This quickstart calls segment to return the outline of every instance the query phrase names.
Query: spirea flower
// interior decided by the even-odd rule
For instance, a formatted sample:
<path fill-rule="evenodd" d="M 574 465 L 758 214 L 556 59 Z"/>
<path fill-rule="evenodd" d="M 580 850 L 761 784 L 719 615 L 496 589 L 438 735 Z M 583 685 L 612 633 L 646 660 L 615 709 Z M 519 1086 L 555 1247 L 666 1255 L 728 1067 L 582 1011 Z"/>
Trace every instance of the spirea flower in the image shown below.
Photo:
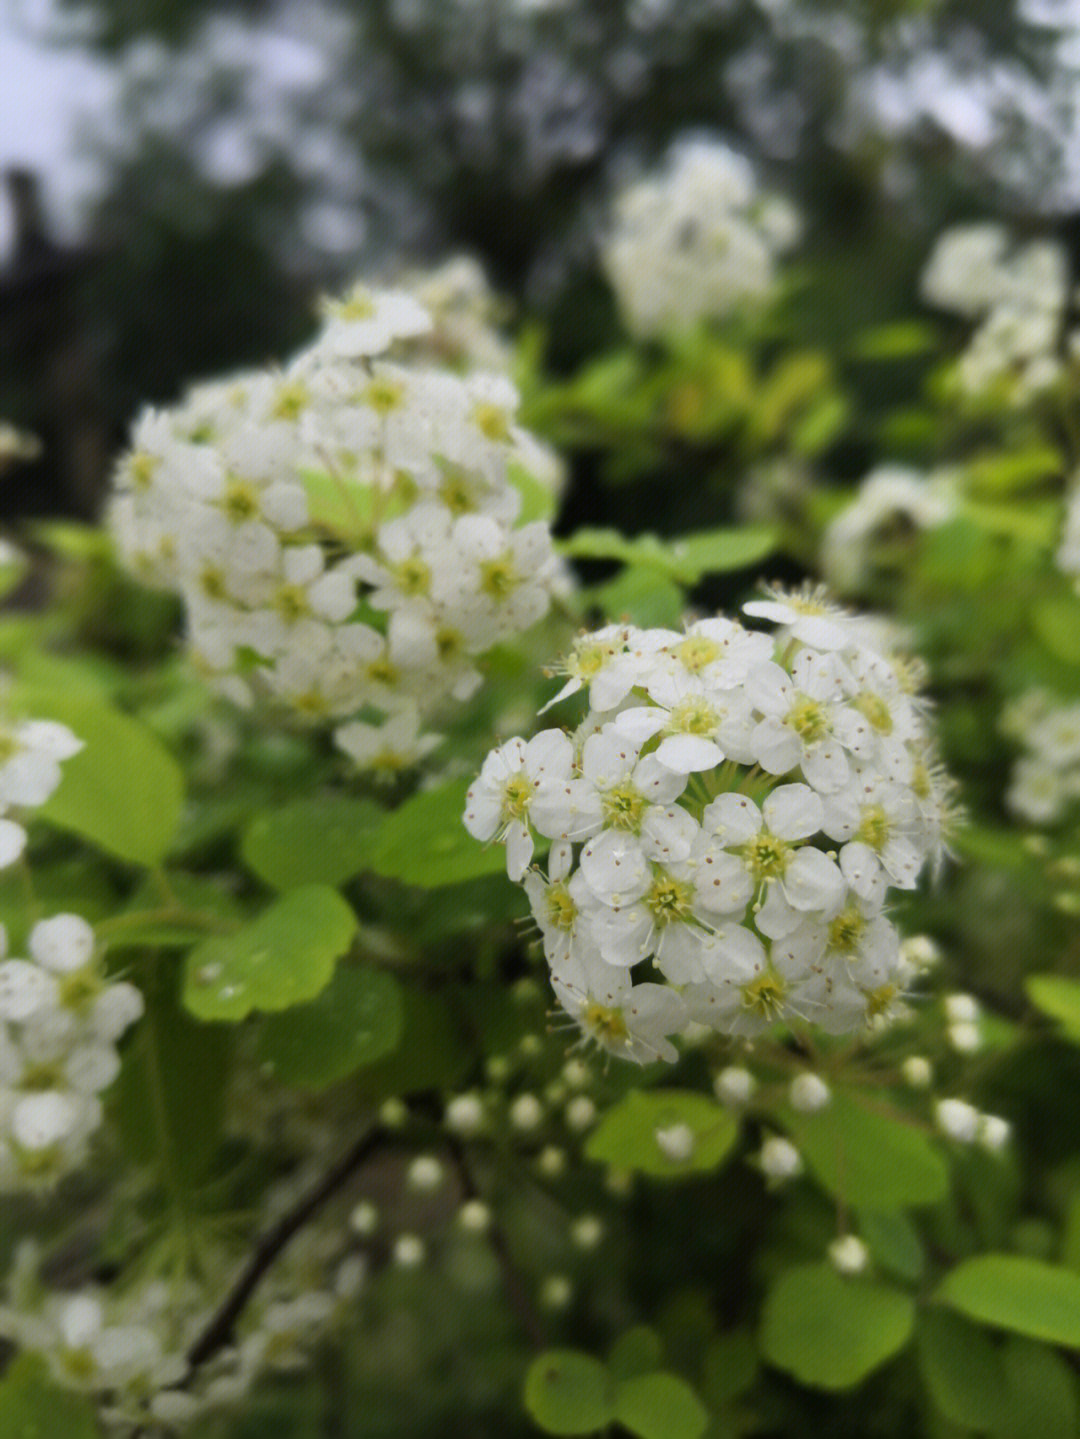
<path fill-rule="evenodd" d="M 614 222 L 601 256 L 629 330 L 638 337 L 654 336 L 725 316 L 745 304 L 763 301 L 775 287 L 777 259 L 797 242 L 801 226 L 796 210 L 784 198 L 761 191 L 750 162 L 720 142 L 703 139 L 681 145 L 670 155 L 665 171 L 631 186 L 616 201 Z"/>
<path fill-rule="evenodd" d="M 505 842 L 509 876 L 524 885 L 559 1002 L 589 1040 L 637 1062 L 678 1057 L 673 1039 L 692 1024 L 749 1036 L 775 1025 L 804 1021 L 836 1033 L 857 1029 L 893 1013 L 913 972 L 886 909 L 890 890 L 915 888 L 923 869 L 940 861 L 953 812 L 950 786 L 937 763 L 910 661 L 873 645 L 874 629 L 813 591 L 775 592 L 745 610 L 780 627 L 771 635 L 723 618 L 696 620 L 681 631 L 610 626 L 577 641 L 561 695 L 587 694 L 589 712 L 575 730 L 547 729 L 528 740 L 516 735 L 491 753 L 468 793 L 464 822 L 474 837 Z M 531 862 L 538 841 L 551 844 L 544 867 Z"/>
<path fill-rule="evenodd" d="M 185 602 L 188 649 L 199 671 L 237 705 L 269 703 L 303 721 L 337 724 L 337 743 L 358 765 L 391 773 L 422 758 L 434 742 L 419 725 L 448 701 L 466 699 L 479 683 L 477 656 L 540 619 L 565 578 L 544 522 L 517 523 L 523 499 L 511 475 L 544 464 L 540 446 L 516 423 L 517 392 L 505 374 L 453 372 L 417 346 L 432 327 L 429 312 L 412 294 L 355 287 L 342 299 L 325 303 L 325 327 L 310 346 L 281 367 L 194 387 L 174 410 L 146 410 L 135 423 L 130 451 L 118 466 L 109 514 L 113 534 L 124 561 L 145 582 L 175 590 Z"/>

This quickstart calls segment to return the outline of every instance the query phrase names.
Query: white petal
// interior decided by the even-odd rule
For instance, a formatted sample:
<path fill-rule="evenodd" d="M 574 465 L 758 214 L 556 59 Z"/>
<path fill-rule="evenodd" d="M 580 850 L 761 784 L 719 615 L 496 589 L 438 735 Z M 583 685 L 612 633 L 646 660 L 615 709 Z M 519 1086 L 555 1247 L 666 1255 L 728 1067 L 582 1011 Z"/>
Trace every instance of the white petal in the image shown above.
<path fill-rule="evenodd" d="M 676 734 L 664 739 L 655 752 L 657 760 L 671 770 L 681 774 L 712 769 L 723 760 L 723 753 L 714 742 L 699 736 Z"/>
<path fill-rule="evenodd" d="M 764 801 L 762 808 L 765 826 L 773 834 L 785 840 L 804 839 L 820 830 L 823 822 L 823 808 L 821 799 L 809 786 L 802 784 L 790 784 L 777 787 Z"/>

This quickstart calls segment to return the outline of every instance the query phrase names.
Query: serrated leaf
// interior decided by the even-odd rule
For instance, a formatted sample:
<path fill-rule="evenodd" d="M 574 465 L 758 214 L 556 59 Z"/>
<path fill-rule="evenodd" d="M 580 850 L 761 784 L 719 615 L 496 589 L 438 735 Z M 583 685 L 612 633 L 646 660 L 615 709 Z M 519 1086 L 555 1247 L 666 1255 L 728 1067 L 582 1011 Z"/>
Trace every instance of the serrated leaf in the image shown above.
<path fill-rule="evenodd" d="M 615 1419 L 641 1439 L 700 1439 L 708 1422 L 708 1413 L 688 1384 L 672 1373 L 656 1372 L 631 1378 L 617 1384 L 615 1400 Z"/>
<path fill-rule="evenodd" d="M 332 977 L 337 959 L 348 950 L 357 926 L 356 916 L 338 893 L 328 887 L 312 885 L 288 891 L 253 920 L 232 934 L 205 939 L 186 957 L 183 1001 L 198 1019 L 239 1021 L 253 1010 L 280 1011 L 312 999 L 323 990 Z"/>
<path fill-rule="evenodd" d="M 58 827 L 69 830 L 124 861 L 149 866 L 157 865 L 167 852 L 179 822 L 184 799 L 184 782 L 180 767 L 154 734 L 138 721 L 105 705 L 50 691 L 18 686 L 13 695 L 24 713 L 65 723 L 84 743 L 83 750 L 63 763 L 60 786 L 36 813 Z"/>
<path fill-rule="evenodd" d="M 1067 1038 L 1080 1043 L 1080 983 L 1057 975 L 1033 975 L 1026 979 L 1025 988 L 1030 1000 L 1040 1011 L 1059 1022 Z"/>
<path fill-rule="evenodd" d="M 762 1317 L 761 1348 L 766 1360 L 809 1386 L 831 1390 L 850 1389 L 903 1348 L 912 1334 L 915 1311 L 913 1300 L 904 1292 L 876 1281 L 840 1275 L 826 1262 L 798 1266 L 783 1273 L 766 1296 Z"/>
<path fill-rule="evenodd" d="M 934 1404 L 948 1420 L 965 1428 L 982 1431 L 992 1428 L 1003 1411 L 1006 1395 L 1001 1360 L 997 1349 L 987 1334 L 961 1316 L 942 1309 L 927 1308 L 920 1312 L 917 1331 L 917 1354 L 920 1371 Z"/>
<path fill-rule="evenodd" d="M 465 829 L 462 818 L 466 806 L 465 796 L 471 780 L 455 780 L 415 795 L 385 817 L 376 841 L 366 859 L 365 868 L 381 876 L 424 887 L 435 888 L 506 870 L 505 850 L 501 844 L 477 842 Z M 537 852 L 542 853 L 546 841 L 537 843 Z"/>
<path fill-rule="evenodd" d="M 538 1356 L 527 1370 L 524 1389 L 525 1406 L 532 1417 L 544 1432 L 556 1435 L 573 1435 L 588 1434 L 607 1425 L 613 1417 L 613 1404 L 608 1375 L 603 1365 L 592 1356 L 573 1350 L 550 1350 Z"/>
<path fill-rule="evenodd" d="M 243 861 L 263 881 L 279 890 L 310 883 L 336 886 L 365 869 L 366 853 L 371 848 L 387 812 L 375 803 L 342 795 L 326 795 L 302 799 L 256 816 L 245 831 L 240 845 Z"/>
<path fill-rule="evenodd" d="M 585 1144 L 587 1158 L 663 1178 L 675 1178 L 716 1169 L 735 1143 L 739 1127 L 730 1112 L 705 1096 L 692 1091 L 665 1089 L 646 1092 L 632 1089 L 605 1114 Z M 656 1135 L 684 1126 L 690 1131 L 691 1147 L 687 1158 L 672 1158 Z"/>
<path fill-rule="evenodd" d="M 1047 1342 L 1072 1347 L 1080 1347 L 1080 1274 L 1036 1259 L 1006 1254 L 988 1254 L 969 1259 L 948 1274 L 938 1289 L 937 1298 L 973 1320 Z"/>
<path fill-rule="evenodd" d="M 393 1052 L 400 1040 L 403 1026 L 403 1012 L 400 986 L 390 974 L 370 967 L 339 966 L 332 980 L 315 1000 L 269 1018 L 262 1029 L 257 1049 L 258 1058 L 275 1081 L 316 1091 Z"/>
<path fill-rule="evenodd" d="M 936 1203 L 947 1194 L 948 1178 L 946 1163 L 926 1134 L 903 1120 L 873 1111 L 838 1090 L 829 1106 L 815 1114 L 795 1117 L 791 1125 L 793 1137 L 813 1174 L 828 1191 L 854 1207 L 882 1211 L 913 1205 Z"/>

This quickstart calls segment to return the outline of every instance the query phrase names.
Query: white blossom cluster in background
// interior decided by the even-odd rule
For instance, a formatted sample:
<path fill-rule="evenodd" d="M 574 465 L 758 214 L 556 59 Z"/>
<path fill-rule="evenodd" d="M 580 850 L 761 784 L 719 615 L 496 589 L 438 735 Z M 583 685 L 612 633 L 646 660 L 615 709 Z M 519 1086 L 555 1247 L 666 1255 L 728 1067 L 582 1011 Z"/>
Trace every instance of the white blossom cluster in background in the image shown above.
<path fill-rule="evenodd" d="M 923 273 L 921 286 L 924 299 L 934 306 L 980 322 L 969 344 L 957 363 L 956 378 L 962 391 L 973 396 L 990 393 L 1020 404 L 1056 382 L 1061 372 L 1061 340 L 1071 294 L 1067 259 L 1061 245 L 1041 239 L 1018 245 L 1003 226 L 989 222 L 953 228 L 940 238 Z"/>
<path fill-rule="evenodd" d="M 350 1235 L 322 1226 L 307 1231 L 287 1250 L 245 1308 L 235 1339 L 193 1370 L 187 1355 L 213 1317 L 220 1295 L 215 1281 L 148 1279 L 126 1290 L 93 1286 L 63 1293 L 44 1287 L 38 1276 L 40 1257 L 32 1243 L 20 1245 L 7 1286 L 8 1303 L 0 1303 L 0 1333 L 24 1351 L 41 1357 L 57 1385 L 98 1399 L 100 1418 L 128 1433 L 133 1426 L 148 1424 L 179 1428 L 203 1416 L 240 1404 L 258 1379 L 270 1373 L 287 1373 L 305 1366 L 312 1349 L 347 1312 L 365 1282 L 364 1256 L 348 1249 Z M 220 1252 L 208 1274 L 217 1275 L 231 1267 L 230 1256 Z"/>
<path fill-rule="evenodd" d="M 122 556 L 141 579 L 179 591 L 186 605 L 189 649 L 197 665 L 222 692 L 242 706 L 266 699 L 307 721 L 338 722 L 337 741 L 361 767 L 394 768 L 419 758 L 433 743 L 420 726 L 444 701 L 466 699 L 480 683 L 477 656 L 541 618 L 564 580 L 545 521 L 518 525 L 523 496 L 511 480 L 513 466 L 557 478 L 549 456 L 516 422 L 517 392 L 505 374 L 456 374 L 408 345 L 432 330 L 430 311 L 405 291 L 373 291 L 359 285 L 343 298 L 325 304 L 325 325 L 313 344 L 282 367 L 194 387 L 176 409 L 146 411 L 135 424 L 132 448 L 119 467 L 109 519 Z"/>
<path fill-rule="evenodd" d="M 28 958 L 5 958 L 0 964 L 0 1191 L 49 1186 L 85 1162 L 89 1140 L 103 1120 L 100 1093 L 115 1081 L 121 1066 L 116 1044 L 144 1010 L 141 992 L 128 982 L 106 979 L 92 927 L 77 914 L 61 914 L 35 924 L 28 938 Z"/>
<path fill-rule="evenodd" d="M 864 478 L 853 500 L 830 521 L 823 534 L 820 557 L 821 572 L 833 591 L 846 595 L 859 594 L 872 576 L 875 558 L 881 548 L 905 539 L 908 535 L 946 523 L 956 512 L 957 497 L 954 477 L 945 471 L 928 475 L 902 465 L 888 464 L 877 467 Z"/>
<path fill-rule="evenodd" d="M 913 889 L 925 865 L 940 863 L 953 810 L 951 784 L 938 763 L 918 692 L 921 666 L 875 645 L 876 628 L 811 592 L 775 593 L 745 606 L 748 615 L 776 623 L 776 634 L 759 633 L 725 617 L 692 622 L 684 632 L 613 625 L 581 637 L 566 661 L 567 682 L 557 699 L 587 688 L 590 713 L 572 734 L 549 728 L 530 740 L 514 737 L 490 753 L 467 796 L 464 824 L 477 839 L 505 842 L 509 875 L 526 889 L 560 1003 L 589 1036 L 611 1051 L 639 1061 L 677 1057 L 671 1038 L 696 1022 L 726 1033 L 755 1034 L 778 1022 L 807 1021 L 833 1032 L 851 1031 L 895 1012 L 911 972 L 885 908 L 890 888 Z M 530 866 L 537 834 L 552 841 L 546 872 Z"/>
<path fill-rule="evenodd" d="M 761 191 L 751 163 L 718 140 L 685 141 L 673 149 L 663 172 L 630 186 L 616 201 L 613 223 L 603 246 L 602 261 L 629 330 L 639 338 L 656 336 L 724 317 L 742 306 L 767 300 L 776 285 L 778 259 L 798 242 L 800 223 L 797 211 L 785 198 Z"/>
<path fill-rule="evenodd" d="M 1031 690 L 1010 703 L 1001 714 L 1001 731 L 1024 746 L 1024 752 L 1014 765 L 1005 800 L 1014 813 L 1033 824 L 1051 824 L 1061 819 L 1080 798 L 1080 702 L 1059 702 L 1042 690 Z"/>

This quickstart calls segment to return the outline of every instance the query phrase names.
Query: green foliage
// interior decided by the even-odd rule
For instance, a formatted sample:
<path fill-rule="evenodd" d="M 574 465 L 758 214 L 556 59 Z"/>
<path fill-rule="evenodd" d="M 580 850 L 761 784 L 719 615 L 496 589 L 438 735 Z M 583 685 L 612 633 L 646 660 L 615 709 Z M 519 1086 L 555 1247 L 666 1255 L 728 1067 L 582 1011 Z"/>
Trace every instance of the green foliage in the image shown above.
<path fill-rule="evenodd" d="M 257 1052 L 266 1074 L 286 1084 L 316 1091 L 393 1052 L 399 1042 L 404 1024 L 400 987 L 390 974 L 367 967 L 339 965 L 333 978 L 315 1000 L 270 1017 L 263 1026 Z"/>
<path fill-rule="evenodd" d="M 662 540 L 651 533 L 629 539 L 614 530 L 579 530 L 561 545 L 563 554 L 573 558 L 617 560 L 631 567 L 652 570 L 660 577 L 684 586 L 694 586 L 706 575 L 748 567 L 770 554 L 776 547 L 776 533 L 764 528 L 745 528 L 737 530 L 704 531 L 682 537 Z"/>
<path fill-rule="evenodd" d="M 983 1254 L 965 1261 L 947 1275 L 937 1291 L 940 1300 L 970 1319 L 1032 1338 L 1073 1347 L 1080 1346 L 1080 1276 L 1073 1271 L 1030 1258 L 1006 1254 Z"/>
<path fill-rule="evenodd" d="M 253 920 L 232 934 L 209 937 L 194 948 L 186 958 L 183 1003 L 198 1019 L 236 1021 L 244 1018 L 253 1010 L 278 1011 L 314 998 L 329 984 L 337 960 L 350 947 L 356 928 L 356 916 L 337 892 L 327 886 L 309 885 L 288 891 Z"/>
<path fill-rule="evenodd" d="M 1029 999 L 1039 1010 L 1058 1021 L 1065 1036 L 1080 1044 L 1080 982 L 1055 975 L 1033 975 L 1028 978 L 1025 985 Z"/>
<path fill-rule="evenodd" d="M 737 1124 L 729 1112 L 700 1094 L 690 1091 L 662 1089 L 650 1092 L 631 1090 L 605 1114 L 585 1145 L 587 1158 L 661 1178 L 677 1178 L 716 1169 L 733 1148 L 738 1134 Z M 690 1152 L 686 1158 L 672 1157 L 661 1146 L 656 1133 L 685 1127 L 690 1133 Z"/>
<path fill-rule="evenodd" d="M 614 1417 L 614 1408 L 608 1376 L 603 1365 L 591 1356 L 571 1350 L 552 1350 L 539 1355 L 531 1364 L 525 1379 L 524 1400 L 529 1413 L 544 1432 L 557 1435 L 587 1434 L 603 1427 Z"/>
<path fill-rule="evenodd" d="M 621 1382 L 616 1389 L 615 1416 L 617 1421 L 641 1439 L 701 1439 L 708 1422 L 708 1413 L 690 1387 L 677 1376 L 662 1371 L 632 1377 Z"/>
<path fill-rule="evenodd" d="M 5 1439 L 99 1439 L 103 1432 L 97 1421 L 95 1406 L 88 1398 L 62 1391 L 45 1376 L 39 1367 L 28 1359 L 19 1359 L 10 1365 L 0 1382 L 0 1420 Z"/>
<path fill-rule="evenodd" d="M 366 868 L 366 858 L 385 812 L 372 802 L 334 793 L 300 800 L 254 817 L 242 836 L 241 853 L 245 863 L 261 879 L 278 890 L 313 883 L 339 885 Z"/>
<path fill-rule="evenodd" d="M 469 780 L 455 780 L 418 793 L 387 816 L 380 827 L 376 841 L 366 855 L 365 868 L 378 875 L 427 888 L 437 888 L 505 870 L 505 851 L 499 844 L 481 846 L 465 831 L 461 822 Z"/>
<path fill-rule="evenodd" d="M 143 724 L 118 711 L 73 695 L 33 689 L 16 690 L 16 702 L 36 717 L 52 719 L 68 725 L 85 744 L 83 751 L 64 763 L 61 784 L 38 813 L 53 824 L 81 836 L 119 859 L 148 867 L 159 863 L 169 850 L 185 799 L 182 771 L 167 750 Z"/>
<path fill-rule="evenodd" d="M 772 1364 L 812 1387 L 833 1390 L 850 1389 L 907 1345 L 914 1327 L 915 1305 L 905 1292 L 872 1279 L 842 1277 L 827 1262 L 798 1265 L 784 1272 L 767 1294 L 762 1313 L 761 1344 L 763 1356 Z"/>
<path fill-rule="evenodd" d="M 926 1134 L 905 1116 L 879 1112 L 867 1096 L 837 1092 L 828 1106 L 817 1113 L 792 1119 L 792 1134 L 817 1179 L 832 1194 L 857 1208 L 886 1211 L 907 1206 L 933 1203 L 945 1197 L 949 1181 L 944 1160 Z"/>

